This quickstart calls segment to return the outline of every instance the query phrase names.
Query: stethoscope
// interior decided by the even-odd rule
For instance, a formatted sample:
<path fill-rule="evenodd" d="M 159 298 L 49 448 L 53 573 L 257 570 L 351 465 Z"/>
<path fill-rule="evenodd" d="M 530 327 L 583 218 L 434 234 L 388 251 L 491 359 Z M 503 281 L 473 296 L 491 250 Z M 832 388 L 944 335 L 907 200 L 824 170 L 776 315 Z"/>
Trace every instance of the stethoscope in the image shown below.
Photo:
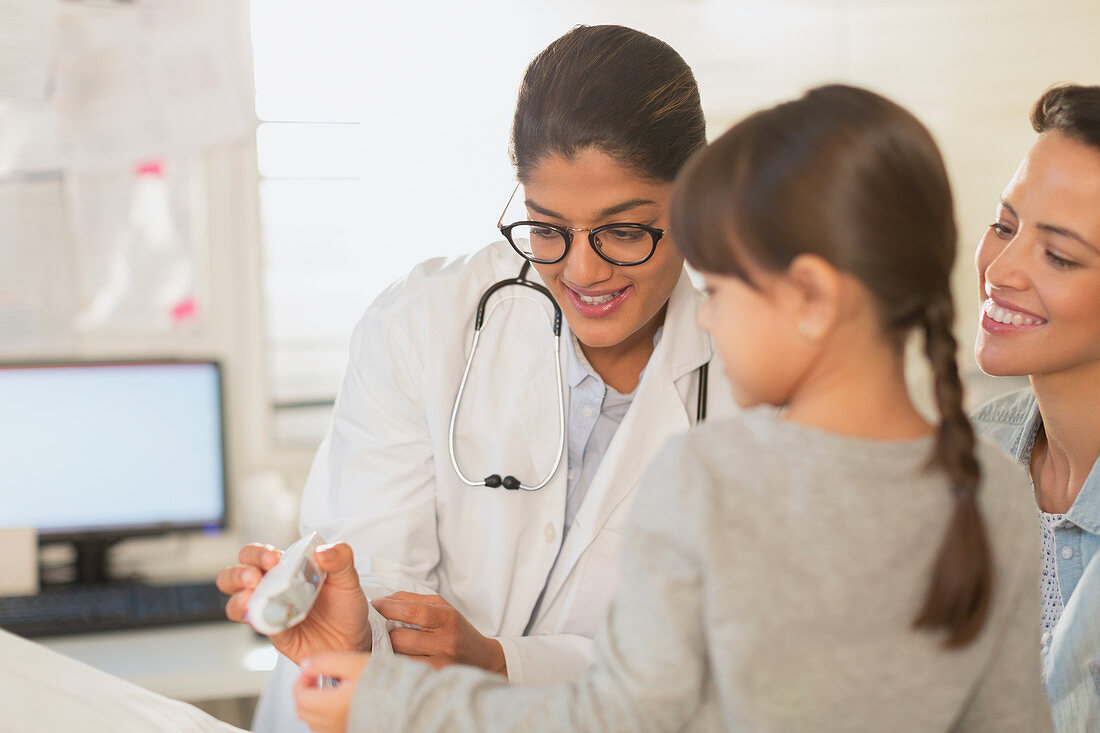
<path fill-rule="evenodd" d="M 524 262 L 518 277 L 502 280 L 491 285 L 480 298 L 476 312 L 474 336 L 469 355 L 466 361 L 450 418 L 449 431 L 449 454 L 452 465 L 459 479 L 465 484 L 472 487 L 504 488 L 508 490 L 520 490 L 534 491 L 545 487 L 556 473 L 564 456 L 566 431 L 565 416 L 565 404 L 560 353 L 562 311 L 547 288 L 526 278 L 530 268 L 530 262 Z M 530 288 L 546 297 L 552 305 L 554 313 L 552 325 L 555 342 L 556 368 L 556 381 L 558 396 L 558 410 L 559 434 L 557 459 L 544 480 L 535 485 L 526 485 L 512 475 L 491 474 L 481 481 L 473 481 L 463 473 L 458 464 L 455 452 L 455 426 L 463 394 L 485 320 L 485 311 L 488 300 L 494 293 L 508 286 L 521 286 Z M 699 383 L 697 399 L 696 422 L 702 422 L 706 416 L 708 362 L 698 367 Z"/>

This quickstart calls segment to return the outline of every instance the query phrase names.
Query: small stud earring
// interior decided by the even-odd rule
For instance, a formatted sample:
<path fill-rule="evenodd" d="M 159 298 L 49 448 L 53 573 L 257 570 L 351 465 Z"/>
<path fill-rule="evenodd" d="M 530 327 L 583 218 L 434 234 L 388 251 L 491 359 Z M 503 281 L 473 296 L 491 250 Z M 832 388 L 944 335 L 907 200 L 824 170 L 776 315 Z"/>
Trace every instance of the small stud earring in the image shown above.
<path fill-rule="evenodd" d="M 798 327 L 798 332 L 803 336 L 809 338 L 812 334 L 813 330 L 810 324 L 806 322 L 801 322 Z"/>

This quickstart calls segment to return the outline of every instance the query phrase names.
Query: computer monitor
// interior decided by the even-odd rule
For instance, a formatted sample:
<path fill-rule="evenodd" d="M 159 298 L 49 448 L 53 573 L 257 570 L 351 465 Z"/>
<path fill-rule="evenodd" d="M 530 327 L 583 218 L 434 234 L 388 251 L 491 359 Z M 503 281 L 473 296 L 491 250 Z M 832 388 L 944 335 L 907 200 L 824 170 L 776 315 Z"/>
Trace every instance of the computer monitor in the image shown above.
<path fill-rule="evenodd" d="M 107 580 L 106 549 L 111 543 L 131 536 L 226 526 L 226 481 L 220 364 L 213 361 L 136 361 L 101 363 L 0 364 L 0 526 L 34 527 L 42 542 L 72 542 L 77 546 L 78 581 L 97 582 Z"/>

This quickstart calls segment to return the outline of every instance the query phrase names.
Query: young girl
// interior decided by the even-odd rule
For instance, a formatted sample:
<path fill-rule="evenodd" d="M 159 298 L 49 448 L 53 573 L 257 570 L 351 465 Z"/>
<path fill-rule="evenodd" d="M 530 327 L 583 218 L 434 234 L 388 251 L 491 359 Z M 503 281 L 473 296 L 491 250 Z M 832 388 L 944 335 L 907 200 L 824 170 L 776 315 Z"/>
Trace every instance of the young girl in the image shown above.
<path fill-rule="evenodd" d="M 992 448 L 977 446 L 963 411 L 955 360 L 949 275 L 956 248 L 951 196 L 942 161 L 928 132 L 910 113 L 871 92 L 833 85 L 747 118 L 691 160 L 675 186 L 671 225 L 689 261 L 704 272 L 711 295 L 699 321 L 713 335 L 738 401 L 747 410 L 730 420 L 714 421 L 670 443 L 652 466 L 634 507 L 617 595 L 597 641 L 595 665 L 578 681 L 560 686 L 516 688 L 483 671 L 455 666 L 439 674 L 411 659 L 328 654 L 309 660 L 296 689 L 299 714 L 316 730 L 664 730 L 1045 730 L 1051 725 L 1039 681 L 1039 652 L 1033 631 L 1038 608 L 1035 521 L 1018 471 Z M 904 335 L 915 327 L 924 332 L 942 419 L 930 426 L 910 402 L 903 375 Z M 317 689 L 319 674 L 341 679 L 336 689 Z"/>

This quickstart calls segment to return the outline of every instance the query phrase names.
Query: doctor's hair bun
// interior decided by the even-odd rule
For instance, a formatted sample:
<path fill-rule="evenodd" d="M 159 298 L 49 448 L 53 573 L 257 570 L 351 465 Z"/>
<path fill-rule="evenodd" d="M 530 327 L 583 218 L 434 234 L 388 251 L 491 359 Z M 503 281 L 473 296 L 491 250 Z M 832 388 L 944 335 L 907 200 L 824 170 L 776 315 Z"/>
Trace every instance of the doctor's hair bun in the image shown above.
<path fill-rule="evenodd" d="M 621 25 L 576 26 L 541 52 L 528 66 L 519 93 L 512 129 L 511 156 L 519 181 L 527 181 L 535 165 L 550 155 L 560 155 L 569 158 L 590 147 L 609 154 L 646 179 L 670 183 L 691 154 L 706 143 L 705 123 L 697 83 L 689 66 L 675 50 L 659 39 Z"/>

